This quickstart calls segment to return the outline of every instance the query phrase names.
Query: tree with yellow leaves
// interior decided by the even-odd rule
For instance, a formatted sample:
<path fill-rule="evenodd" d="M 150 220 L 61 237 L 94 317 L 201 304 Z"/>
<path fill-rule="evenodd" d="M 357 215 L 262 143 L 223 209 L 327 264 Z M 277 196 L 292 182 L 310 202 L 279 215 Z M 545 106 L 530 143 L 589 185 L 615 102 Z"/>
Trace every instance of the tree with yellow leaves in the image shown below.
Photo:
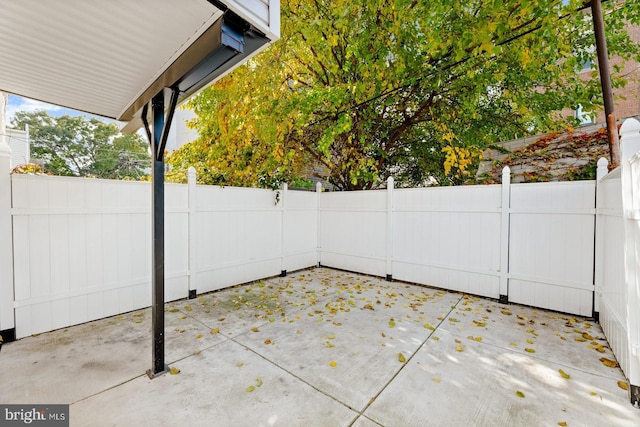
<path fill-rule="evenodd" d="M 594 55 L 590 20 L 585 19 L 583 0 L 473 0 L 469 1 L 367 0 L 282 0 L 282 38 L 260 55 L 193 99 L 190 104 L 199 117 L 191 124 L 199 131 L 199 139 L 168 158 L 176 176 L 194 164 L 201 181 L 229 185 L 249 185 L 271 187 L 315 174 L 329 181 L 335 188 L 346 190 L 377 188 L 391 175 L 399 185 L 419 185 L 434 181 L 443 185 L 460 183 L 470 174 L 482 148 L 503 139 L 560 126 L 553 114 L 565 107 L 581 106 L 586 110 L 597 108 L 599 89 L 597 76 L 583 83 L 574 70 Z M 639 23 L 640 2 L 606 2 L 610 52 L 640 61 L 640 48 L 631 42 L 620 22 Z M 622 84 L 622 76 L 615 76 L 614 84 Z"/>

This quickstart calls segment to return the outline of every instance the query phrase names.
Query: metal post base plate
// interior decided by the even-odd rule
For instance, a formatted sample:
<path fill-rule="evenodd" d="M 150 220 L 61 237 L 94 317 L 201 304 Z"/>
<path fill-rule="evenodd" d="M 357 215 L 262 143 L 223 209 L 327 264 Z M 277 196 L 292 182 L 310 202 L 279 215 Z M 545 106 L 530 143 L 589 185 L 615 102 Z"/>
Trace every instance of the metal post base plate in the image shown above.
<path fill-rule="evenodd" d="M 169 366 L 165 364 L 164 366 L 164 370 L 156 373 L 153 373 L 151 369 L 147 370 L 146 373 L 149 378 L 152 379 L 156 378 L 165 374 L 169 372 L 170 370 Z"/>

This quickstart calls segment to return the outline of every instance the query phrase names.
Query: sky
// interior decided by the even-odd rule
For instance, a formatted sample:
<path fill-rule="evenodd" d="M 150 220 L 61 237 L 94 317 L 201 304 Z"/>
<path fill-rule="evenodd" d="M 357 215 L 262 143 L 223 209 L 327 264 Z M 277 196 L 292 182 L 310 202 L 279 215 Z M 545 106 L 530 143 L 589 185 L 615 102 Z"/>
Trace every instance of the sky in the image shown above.
<path fill-rule="evenodd" d="M 63 115 L 93 117 L 106 122 L 112 122 L 121 125 L 122 123 L 113 120 L 83 112 L 54 105 L 38 101 L 9 94 L 6 110 L 6 120 L 7 126 L 11 126 L 11 122 L 17 111 L 26 111 L 31 112 L 40 109 L 44 109 L 51 116 L 58 117 Z M 171 152 L 175 150 L 184 144 L 197 138 L 197 131 L 190 129 L 186 126 L 186 121 L 195 117 L 195 114 L 190 110 L 183 110 L 178 108 L 175 113 L 173 122 L 171 126 L 166 149 Z M 142 128 L 137 132 L 145 138 L 147 137 Z"/>
<path fill-rule="evenodd" d="M 39 109 L 43 109 L 50 115 L 56 117 L 64 115 L 77 116 L 94 117 L 109 123 L 112 120 L 82 112 L 45 103 L 9 94 L 6 110 L 6 121 L 8 126 L 9 126 L 17 111 L 25 111 L 32 112 Z"/>

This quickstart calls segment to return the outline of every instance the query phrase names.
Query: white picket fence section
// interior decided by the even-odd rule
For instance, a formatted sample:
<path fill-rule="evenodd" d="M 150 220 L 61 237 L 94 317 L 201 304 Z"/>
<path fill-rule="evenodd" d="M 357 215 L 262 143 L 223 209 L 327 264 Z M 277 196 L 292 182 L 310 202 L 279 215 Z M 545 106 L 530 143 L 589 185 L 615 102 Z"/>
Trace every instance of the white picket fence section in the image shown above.
<path fill-rule="evenodd" d="M 190 172 L 188 185 L 167 184 L 165 218 L 165 298 L 171 300 L 317 265 L 337 268 L 479 295 L 588 317 L 597 313 L 610 343 L 632 385 L 640 385 L 640 123 L 629 119 L 622 128 L 622 166 L 610 173 L 599 172 L 599 180 L 558 183 L 510 184 L 508 167 L 504 169 L 502 185 L 435 188 L 395 189 L 391 178 L 385 190 L 346 192 L 300 192 L 283 188 L 279 191 L 195 185 L 195 172 Z M 151 228 L 149 183 L 9 174 L 0 177 L 0 331 L 13 330 L 18 338 L 133 310 L 151 305 Z M 0 145 L 0 167 L 8 170 L 10 150 Z"/>

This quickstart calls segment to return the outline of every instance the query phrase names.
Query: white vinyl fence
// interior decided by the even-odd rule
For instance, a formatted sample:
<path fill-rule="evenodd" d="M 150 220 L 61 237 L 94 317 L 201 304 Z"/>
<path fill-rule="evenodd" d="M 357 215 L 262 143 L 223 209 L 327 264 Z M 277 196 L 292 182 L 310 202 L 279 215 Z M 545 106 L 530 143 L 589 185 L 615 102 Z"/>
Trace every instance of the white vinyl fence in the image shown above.
<path fill-rule="evenodd" d="M 599 180 L 598 189 L 595 278 L 600 323 L 612 349 L 631 385 L 631 402 L 640 405 L 640 123 L 630 118 L 621 127 L 621 166 Z"/>
<path fill-rule="evenodd" d="M 12 175 L 13 252 L 15 329 L 17 338 L 151 306 L 151 248 L 150 183 L 46 176 Z M 282 190 L 277 193 L 270 190 L 195 185 L 195 175 L 191 174 L 189 185 L 166 184 L 165 207 L 165 297 L 167 301 L 188 297 L 190 290 L 199 293 L 280 274 L 287 269 L 301 269 L 317 264 L 317 195 L 313 193 Z M 284 202 L 290 207 L 285 213 Z"/>
<path fill-rule="evenodd" d="M 504 173 L 503 185 L 399 189 L 393 189 L 393 181 L 389 180 L 387 190 L 323 194 L 320 203 L 321 253 L 320 261 L 322 265 L 408 281 L 560 311 L 588 316 L 593 315 L 593 283 L 595 199 L 595 181 L 561 183 L 509 184 L 508 168 Z"/>
<path fill-rule="evenodd" d="M 610 173 L 599 172 L 599 181 L 522 184 L 510 184 L 510 169 L 504 168 L 502 185 L 435 188 L 395 189 L 391 178 L 385 190 L 346 192 L 299 192 L 283 188 L 279 191 L 195 185 L 195 172 L 189 173 L 189 185 L 166 184 L 165 245 L 165 297 L 172 300 L 316 265 L 331 267 L 449 289 L 584 316 L 598 315 L 611 345 L 640 400 L 640 323 L 640 123 L 628 119 L 622 128 L 623 165 Z M 13 330 L 17 338 L 141 308 L 151 305 L 151 228 L 149 183 L 57 177 L 2 174 L 0 180 L 0 331 Z M 0 168 L 9 171 L 10 151 L 0 143 Z"/>

